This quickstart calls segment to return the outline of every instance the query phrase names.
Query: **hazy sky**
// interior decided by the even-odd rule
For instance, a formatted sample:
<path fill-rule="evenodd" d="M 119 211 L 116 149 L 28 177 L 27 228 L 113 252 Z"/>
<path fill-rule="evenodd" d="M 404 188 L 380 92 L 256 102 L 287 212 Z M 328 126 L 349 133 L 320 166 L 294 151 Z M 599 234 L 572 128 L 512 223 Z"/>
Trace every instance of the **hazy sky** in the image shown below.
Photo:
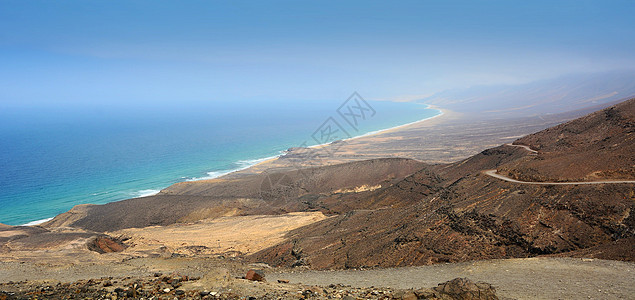
<path fill-rule="evenodd" d="M 635 1 L 471 1 L 106 1 L 50 1 L 0 0 L 0 106 L 42 106 L 77 103 L 114 105 L 135 103 L 145 105 L 179 101 L 267 100 L 342 99 L 355 90 L 370 99 L 400 99 L 428 94 L 448 88 L 497 83 L 514 83 L 578 72 L 589 72 L 635 67 Z"/>

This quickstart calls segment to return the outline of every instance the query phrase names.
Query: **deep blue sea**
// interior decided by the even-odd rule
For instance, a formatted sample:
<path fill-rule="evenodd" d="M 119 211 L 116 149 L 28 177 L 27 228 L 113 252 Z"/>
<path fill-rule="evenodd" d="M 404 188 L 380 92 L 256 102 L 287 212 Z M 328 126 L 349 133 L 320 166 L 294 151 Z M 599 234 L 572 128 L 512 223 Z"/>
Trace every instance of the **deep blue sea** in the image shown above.
<path fill-rule="evenodd" d="M 352 137 L 428 118 L 441 113 L 422 104 L 367 101 L 374 111 L 366 110 L 363 117 L 357 117 L 358 124 L 349 124 L 337 111 L 343 101 L 334 101 L 314 101 L 218 102 L 168 106 L 94 107 L 87 105 L 80 108 L 61 107 L 53 108 L 4 108 L 0 110 L 0 223 L 19 225 L 52 217 L 68 210 L 77 204 L 90 203 L 99 204 L 152 194 L 176 182 L 214 177 L 249 166 L 265 158 L 278 155 L 290 147 L 318 144 L 313 135 L 327 120 L 334 121 Z"/>

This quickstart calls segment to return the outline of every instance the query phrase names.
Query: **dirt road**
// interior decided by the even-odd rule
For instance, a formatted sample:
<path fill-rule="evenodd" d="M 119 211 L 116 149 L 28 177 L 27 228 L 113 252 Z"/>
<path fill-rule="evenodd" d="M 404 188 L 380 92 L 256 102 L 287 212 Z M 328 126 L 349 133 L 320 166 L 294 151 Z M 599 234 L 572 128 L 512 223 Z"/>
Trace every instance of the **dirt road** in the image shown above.
<path fill-rule="evenodd" d="M 498 295 L 518 299 L 631 299 L 635 293 L 635 264 L 626 262 L 601 260 L 564 258 L 531 258 L 525 259 L 494 260 L 415 267 L 370 270 L 316 271 L 286 272 L 267 275 L 268 280 L 287 279 L 294 283 L 313 285 L 343 284 L 355 287 L 389 287 L 402 289 L 432 287 L 439 283 L 458 277 L 467 277 L 475 281 L 486 281 L 495 286 Z"/>
<path fill-rule="evenodd" d="M 538 154 L 538 151 L 531 149 L 529 146 L 523 145 L 508 144 L 510 143 L 504 145 L 507 145 L 505 146 L 520 147 L 528 151 L 533 154 Z"/>
<path fill-rule="evenodd" d="M 496 173 L 496 170 L 486 170 L 482 172 L 487 175 L 492 177 L 510 182 L 518 183 L 522 184 L 543 185 L 577 185 L 600 184 L 630 184 L 635 183 L 635 180 L 607 180 L 595 181 L 573 182 L 535 182 L 521 181 L 507 177 L 503 175 Z"/>
<path fill-rule="evenodd" d="M 571 182 L 534 182 L 522 181 L 518 180 L 496 173 L 497 170 L 486 170 L 482 172 L 486 175 L 502 180 L 510 182 L 523 184 L 542 185 L 571 185 L 604 184 L 628 184 L 635 183 L 635 180 L 603 180 L 593 181 Z M 538 151 L 534 150 L 527 146 L 523 145 L 505 144 L 506 146 L 519 147 L 524 149 L 531 153 L 529 155 L 537 155 Z"/>

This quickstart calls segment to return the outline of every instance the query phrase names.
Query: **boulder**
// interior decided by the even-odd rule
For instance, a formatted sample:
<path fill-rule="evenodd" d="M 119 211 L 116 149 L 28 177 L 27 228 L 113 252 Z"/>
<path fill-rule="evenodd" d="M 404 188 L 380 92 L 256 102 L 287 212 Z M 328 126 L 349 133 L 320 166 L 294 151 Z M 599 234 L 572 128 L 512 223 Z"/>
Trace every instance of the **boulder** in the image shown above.
<path fill-rule="evenodd" d="M 252 269 L 248 271 L 245 277 L 245 279 L 255 281 L 265 281 L 265 276 L 263 271 L 261 270 L 256 270 Z"/>
<path fill-rule="evenodd" d="M 119 252 L 123 251 L 126 247 L 122 242 L 116 239 L 106 236 L 98 236 L 87 244 L 89 250 L 97 252 L 101 254 L 106 253 Z"/>
<path fill-rule="evenodd" d="M 467 278 L 456 278 L 454 279 L 440 284 L 436 287 L 432 289 L 439 294 L 440 298 L 445 299 L 468 300 L 495 300 L 499 299 L 496 295 L 495 288 L 489 284 L 484 282 L 477 282 L 475 283 Z"/>

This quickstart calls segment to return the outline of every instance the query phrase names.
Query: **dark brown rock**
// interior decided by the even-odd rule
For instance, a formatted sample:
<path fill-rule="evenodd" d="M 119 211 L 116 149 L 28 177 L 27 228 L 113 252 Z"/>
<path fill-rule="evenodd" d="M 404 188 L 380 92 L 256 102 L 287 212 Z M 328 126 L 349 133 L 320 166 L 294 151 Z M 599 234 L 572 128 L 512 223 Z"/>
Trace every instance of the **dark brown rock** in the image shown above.
<path fill-rule="evenodd" d="M 404 292 L 396 293 L 397 299 L 406 300 L 417 300 L 418 298 L 418 296 L 412 291 L 402 291 Z"/>
<path fill-rule="evenodd" d="M 245 277 L 245 279 L 255 281 L 265 281 L 265 276 L 263 271 L 261 270 L 254 270 L 252 269 L 248 271 Z"/>
<path fill-rule="evenodd" d="M 121 252 L 126 248 L 124 244 L 117 240 L 107 236 L 100 236 L 88 243 L 89 250 L 94 251 L 100 253 L 104 253 Z"/>
<path fill-rule="evenodd" d="M 434 288 L 434 289 L 441 297 L 448 296 L 452 299 L 463 300 L 495 300 L 499 299 L 496 295 L 495 289 L 490 284 L 483 282 L 479 282 L 475 283 L 466 278 L 456 278 L 452 280 L 441 284 Z"/>

